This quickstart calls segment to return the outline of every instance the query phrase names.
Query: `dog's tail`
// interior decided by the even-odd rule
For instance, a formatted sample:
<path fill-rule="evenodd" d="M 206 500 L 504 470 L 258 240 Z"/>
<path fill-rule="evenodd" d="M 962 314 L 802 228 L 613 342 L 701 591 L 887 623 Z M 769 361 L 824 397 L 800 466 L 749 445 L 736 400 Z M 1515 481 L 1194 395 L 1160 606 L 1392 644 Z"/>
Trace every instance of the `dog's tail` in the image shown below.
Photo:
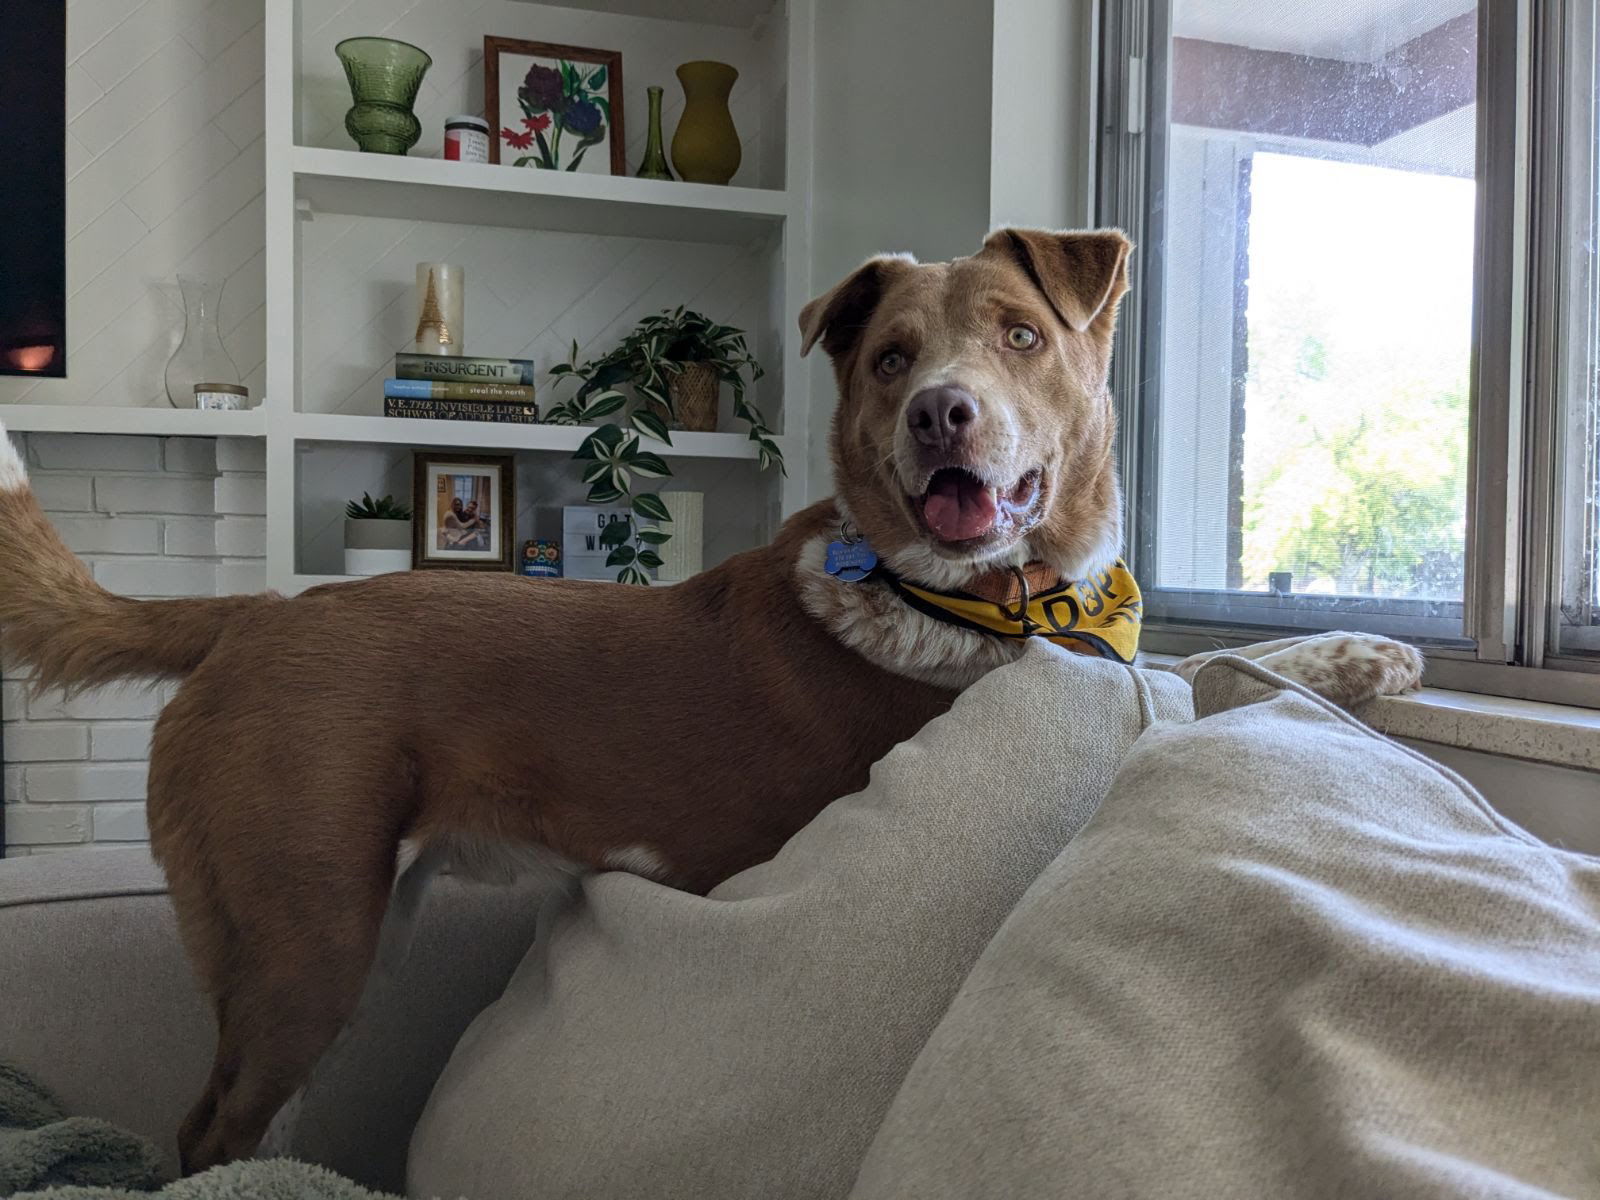
<path fill-rule="evenodd" d="M 0 426 L 0 647 L 16 662 L 34 668 L 38 687 L 57 686 L 70 692 L 120 679 L 177 677 L 194 670 L 228 627 L 276 597 L 250 596 L 185 599 L 144 602 L 113 595 L 97 584 L 85 565 L 64 544 L 39 507 L 20 456 Z"/>

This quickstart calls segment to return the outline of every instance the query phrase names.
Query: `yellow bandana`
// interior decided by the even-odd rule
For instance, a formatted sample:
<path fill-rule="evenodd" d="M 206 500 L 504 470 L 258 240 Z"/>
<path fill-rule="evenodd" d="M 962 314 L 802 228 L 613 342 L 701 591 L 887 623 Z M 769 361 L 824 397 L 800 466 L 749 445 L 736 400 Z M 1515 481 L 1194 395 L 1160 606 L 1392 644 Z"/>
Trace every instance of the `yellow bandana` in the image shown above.
<path fill-rule="evenodd" d="M 932 591 L 888 574 L 889 581 L 909 604 L 927 615 L 954 624 L 1009 638 L 1042 637 L 1059 644 L 1077 640 L 1094 648 L 1103 657 L 1131 664 L 1136 654 L 1142 619 L 1142 603 L 1139 587 L 1123 561 L 1119 560 L 1088 578 L 1026 596 L 1026 603 L 1012 608 L 966 593 L 945 593 Z"/>

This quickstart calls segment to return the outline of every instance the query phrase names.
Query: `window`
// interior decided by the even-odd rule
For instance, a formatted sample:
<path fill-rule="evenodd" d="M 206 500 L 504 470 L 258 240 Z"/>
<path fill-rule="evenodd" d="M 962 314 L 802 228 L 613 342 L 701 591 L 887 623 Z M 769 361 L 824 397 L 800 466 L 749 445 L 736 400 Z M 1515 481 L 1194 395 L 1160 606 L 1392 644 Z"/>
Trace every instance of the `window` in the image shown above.
<path fill-rule="evenodd" d="M 1552 50 L 1564 60 L 1563 79 L 1553 89 L 1551 118 L 1568 131 L 1561 146 L 1560 184 L 1567 201 L 1556 214 L 1552 235 L 1557 252 L 1555 293 L 1550 299 L 1556 320 L 1554 384 L 1558 455 L 1553 486 L 1560 499 L 1554 521 L 1555 564 L 1559 580 L 1552 607 L 1553 642 L 1557 653 L 1600 653 L 1600 387 L 1600 274 L 1596 270 L 1597 239 L 1600 235 L 1600 166 L 1595 151 L 1600 83 L 1595 42 L 1595 5 L 1575 6 L 1564 39 Z"/>
<path fill-rule="evenodd" d="M 1600 705 L 1600 517 L 1600 237 L 1593 0 L 1325 0 L 1302 6 L 1237 0 L 1102 0 L 1098 217 L 1127 229 L 1140 247 L 1112 374 L 1121 409 L 1130 557 L 1145 590 L 1151 648 L 1176 650 L 1340 627 L 1393 633 L 1428 648 L 1438 683 Z"/>

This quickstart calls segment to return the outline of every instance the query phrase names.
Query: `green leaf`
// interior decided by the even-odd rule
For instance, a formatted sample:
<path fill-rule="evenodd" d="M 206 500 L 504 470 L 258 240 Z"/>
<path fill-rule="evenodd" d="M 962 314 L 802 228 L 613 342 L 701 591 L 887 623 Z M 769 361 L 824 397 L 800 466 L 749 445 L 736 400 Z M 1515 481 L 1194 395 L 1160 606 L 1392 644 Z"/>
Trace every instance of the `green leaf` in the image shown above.
<path fill-rule="evenodd" d="M 595 460 L 608 456 L 608 448 L 599 436 L 602 431 L 598 430 L 586 436 L 573 456 L 576 461 Z M 556 415 L 554 409 L 550 415 Z"/>
<path fill-rule="evenodd" d="M 629 461 L 629 468 L 641 476 L 652 478 L 663 478 L 672 476 L 671 469 L 663 458 L 656 454 L 648 452 L 635 454 Z"/>
<path fill-rule="evenodd" d="M 628 545 L 618 545 L 607 558 L 605 565 L 610 566 L 625 566 L 634 562 L 637 554 L 634 548 Z"/>
<path fill-rule="evenodd" d="M 591 74 L 586 82 L 586 87 L 592 90 L 597 90 L 605 86 L 607 75 L 607 68 L 603 63 Z"/>
<path fill-rule="evenodd" d="M 637 557 L 638 563 L 647 568 L 660 568 L 663 564 L 663 558 L 652 550 L 643 550 L 638 552 Z"/>
<path fill-rule="evenodd" d="M 639 493 L 633 497 L 632 504 L 634 511 L 646 517 L 651 519 L 670 523 L 672 519 L 670 513 L 658 495 L 654 493 Z"/>
<path fill-rule="evenodd" d="M 758 456 L 760 468 L 764 470 L 775 464 L 779 467 L 781 474 L 787 477 L 787 471 L 786 464 L 781 451 L 775 443 L 767 439 L 762 439 L 759 443 Z"/>
<path fill-rule="evenodd" d="M 647 575 L 636 567 L 630 566 L 624 568 L 618 575 L 617 579 L 619 583 L 649 586 L 651 581 Z"/>
<path fill-rule="evenodd" d="M 583 411 L 585 419 L 593 419 L 608 415 L 622 408 L 626 402 L 625 395 L 615 390 L 607 390 L 598 393 L 589 399 Z"/>
<path fill-rule="evenodd" d="M 623 429 L 613 424 L 608 424 L 597 428 L 591 436 L 596 444 L 596 457 L 614 457 L 624 438 Z"/>
<path fill-rule="evenodd" d="M 670 445 L 670 433 L 664 420 L 655 413 L 647 409 L 639 409 L 630 414 L 630 422 L 636 430 L 661 442 Z"/>
<path fill-rule="evenodd" d="M 615 520 L 606 525 L 599 536 L 600 544 L 604 547 L 611 547 L 623 544 L 628 540 L 632 523 L 628 520 Z"/>
<path fill-rule="evenodd" d="M 609 504 L 623 498 L 626 493 L 612 486 L 606 481 L 601 481 L 592 486 L 587 496 L 587 502 L 597 504 Z"/>
<path fill-rule="evenodd" d="M 581 475 L 581 482 L 587 485 L 592 484 L 603 478 L 609 478 L 611 471 L 611 464 L 604 460 L 587 463 Z"/>
<path fill-rule="evenodd" d="M 639 528 L 636 534 L 637 540 L 649 545 L 660 545 L 670 540 L 671 533 L 652 527 Z"/>

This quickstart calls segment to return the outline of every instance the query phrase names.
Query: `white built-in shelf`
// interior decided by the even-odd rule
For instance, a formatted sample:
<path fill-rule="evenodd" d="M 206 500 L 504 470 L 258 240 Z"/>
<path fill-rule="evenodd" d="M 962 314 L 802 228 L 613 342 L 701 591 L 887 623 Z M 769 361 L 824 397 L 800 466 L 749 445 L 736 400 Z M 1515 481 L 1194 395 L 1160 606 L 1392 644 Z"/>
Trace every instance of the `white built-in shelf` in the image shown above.
<path fill-rule="evenodd" d="M 337 414 L 297 413 L 292 418 L 292 430 L 297 441 L 402 445 L 499 450 L 542 450 L 573 453 L 592 431 L 593 427 L 419 419 Z M 743 459 L 757 458 L 757 446 L 744 434 L 673 431 L 671 446 L 650 442 L 651 449 L 665 456 Z M 783 448 L 783 438 L 776 439 Z"/>
<path fill-rule="evenodd" d="M 337 575 L 323 575 L 296 573 L 291 576 L 288 584 L 278 590 L 291 594 L 298 594 L 308 589 L 322 584 L 352 582 L 366 577 Z"/>
<path fill-rule="evenodd" d="M 167 436 L 217 436 L 262 437 L 265 432 L 264 414 L 259 408 L 242 411 L 207 411 L 166 407 L 104 406 L 53 404 L 0 404 L 0 423 L 13 432 L 46 432 L 124 434 Z"/>
<path fill-rule="evenodd" d="M 773 6 L 770 0 L 671 0 L 665 4 L 662 0 L 561 0 L 560 7 L 641 17 L 672 20 L 692 23 L 746 27 L 751 26 L 771 12 Z M 548 0 L 528 0 L 542 4 Z"/>
<path fill-rule="evenodd" d="M 790 195 L 783 191 L 574 173 L 296 146 L 293 152 L 297 201 L 311 211 L 439 222 L 742 245 L 778 231 L 789 212 Z"/>

